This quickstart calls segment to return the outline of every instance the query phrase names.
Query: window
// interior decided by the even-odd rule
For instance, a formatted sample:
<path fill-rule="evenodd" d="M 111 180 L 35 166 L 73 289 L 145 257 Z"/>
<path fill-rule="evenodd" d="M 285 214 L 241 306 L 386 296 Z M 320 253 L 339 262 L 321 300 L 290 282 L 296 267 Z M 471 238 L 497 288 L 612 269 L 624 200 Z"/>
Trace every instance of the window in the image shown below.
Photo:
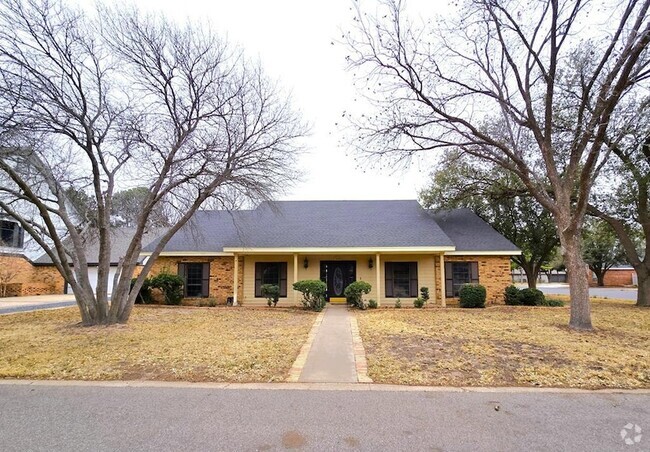
<path fill-rule="evenodd" d="M 387 262 L 385 265 L 385 289 L 387 298 L 414 297 L 418 296 L 417 262 Z"/>
<path fill-rule="evenodd" d="M 184 296 L 192 298 L 203 298 L 209 296 L 209 263 L 178 263 L 178 273 L 184 280 Z"/>
<path fill-rule="evenodd" d="M 0 223 L 0 246 L 10 247 L 15 248 L 23 248 L 24 230 L 21 228 L 19 223 L 11 221 L 1 220 Z"/>
<path fill-rule="evenodd" d="M 271 284 L 278 285 L 280 289 L 280 297 L 287 297 L 287 262 L 256 262 L 255 267 L 255 297 L 262 297 L 261 288 L 263 284 Z"/>
<path fill-rule="evenodd" d="M 479 282 L 478 267 L 478 262 L 445 262 L 445 291 L 447 297 L 458 297 L 460 289 L 464 284 Z"/>

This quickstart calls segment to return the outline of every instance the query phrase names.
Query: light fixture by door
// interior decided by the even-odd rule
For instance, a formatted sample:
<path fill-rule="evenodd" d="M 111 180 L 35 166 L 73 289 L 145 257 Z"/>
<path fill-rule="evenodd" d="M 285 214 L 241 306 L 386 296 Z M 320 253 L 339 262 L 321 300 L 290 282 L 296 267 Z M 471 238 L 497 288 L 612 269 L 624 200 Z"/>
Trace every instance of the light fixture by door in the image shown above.
<path fill-rule="evenodd" d="M 372 269 L 374 265 L 373 260 L 372 258 L 369 258 L 368 262 L 368 266 L 371 270 Z"/>
<path fill-rule="evenodd" d="M 305 258 L 303 264 L 305 269 L 307 269 L 309 264 L 308 260 L 309 259 Z"/>

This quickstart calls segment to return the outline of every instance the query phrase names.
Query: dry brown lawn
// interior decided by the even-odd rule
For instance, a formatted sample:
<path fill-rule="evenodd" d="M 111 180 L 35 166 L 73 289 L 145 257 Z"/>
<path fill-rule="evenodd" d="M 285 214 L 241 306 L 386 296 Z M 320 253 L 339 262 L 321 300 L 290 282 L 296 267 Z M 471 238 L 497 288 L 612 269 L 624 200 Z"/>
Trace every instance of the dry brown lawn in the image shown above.
<path fill-rule="evenodd" d="M 108 327 L 78 327 L 79 315 L 76 308 L 45 311 L 0 316 L 0 378 L 111 380 L 168 380 L 230 382 L 264 382 L 285 380 L 291 366 L 306 338 L 315 318 L 313 313 L 298 310 L 225 308 L 176 308 L 136 307 L 128 324 Z"/>
<path fill-rule="evenodd" d="M 392 309 L 358 312 L 358 319 L 368 361 L 369 375 L 375 382 L 401 384 L 467 386 L 524 386 L 602 388 L 650 388 L 650 309 L 636 308 L 631 300 L 593 299 L 592 321 L 596 330 L 587 334 L 568 330 L 569 307 L 557 308 L 497 306 L 481 310 L 452 308 L 419 310 Z"/>

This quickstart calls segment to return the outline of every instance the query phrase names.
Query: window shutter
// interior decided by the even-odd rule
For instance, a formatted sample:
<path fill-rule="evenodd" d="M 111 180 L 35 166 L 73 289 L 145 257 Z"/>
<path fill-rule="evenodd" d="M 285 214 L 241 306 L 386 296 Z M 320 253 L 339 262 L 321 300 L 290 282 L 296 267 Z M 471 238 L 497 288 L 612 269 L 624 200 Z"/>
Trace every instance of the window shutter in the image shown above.
<path fill-rule="evenodd" d="M 280 279 L 279 283 L 280 291 L 280 297 L 287 297 L 287 263 L 285 262 L 281 262 L 283 263 L 279 263 L 279 267 Z"/>
<path fill-rule="evenodd" d="M 445 262 L 445 297 L 454 297 L 453 288 L 453 266 L 451 262 Z"/>
<path fill-rule="evenodd" d="M 409 271 L 410 285 L 409 289 L 410 293 L 410 297 L 418 297 L 418 283 L 417 266 L 417 262 L 409 262 Z"/>
<path fill-rule="evenodd" d="M 186 264 L 184 263 L 178 263 L 178 269 L 177 273 L 183 280 L 184 285 L 183 286 L 183 292 L 184 296 L 187 296 L 187 290 L 186 283 L 187 279 L 186 274 Z"/>
<path fill-rule="evenodd" d="M 255 297 L 262 297 L 261 291 L 262 279 L 263 266 L 261 262 L 256 262 L 255 265 Z"/>
<path fill-rule="evenodd" d="M 205 297 L 209 297 L 209 287 L 210 267 L 210 263 L 203 263 L 202 274 L 202 296 Z"/>
<path fill-rule="evenodd" d="M 385 265 L 385 297 L 393 297 L 393 276 L 394 278 L 393 271 L 393 263 L 387 262 Z"/>
<path fill-rule="evenodd" d="M 479 283 L 479 279 L 478 262 L 471 262 L 470 265 L 470 277 L 471 283 Z"/>

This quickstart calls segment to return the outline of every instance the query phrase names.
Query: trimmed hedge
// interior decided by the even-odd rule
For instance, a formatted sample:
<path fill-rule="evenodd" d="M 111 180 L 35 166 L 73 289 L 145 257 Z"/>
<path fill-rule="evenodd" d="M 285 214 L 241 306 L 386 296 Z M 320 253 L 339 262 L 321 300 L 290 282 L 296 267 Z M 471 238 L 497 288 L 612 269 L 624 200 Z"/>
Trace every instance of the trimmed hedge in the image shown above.
<path fill-rule="evenodd" d="M 301 280 L 293 284 L 293 289 L 302 293 L 303 297 L 301 301 L 305 309 L 312 310 L 317 312 L 322 311 L 326 304 L 325 295 L 327 290 L 327 286 L 323 281 L 317 280 Z"/>
<path fill-rule="evenodd" d="M 364 281 L 354 281 L 345 288 L 344 294 L 348 302 L 349 303 L 358 308 L 364 310 L 367 306 L 363 299 L 363 294 L 368 294 L 371 290 L 371 285 Z"/>
<path fill-rule="evenodd" d="M 267 304 L 270 308 L 271 306 L 275 307 L 279 301 L 280 293 L 280 289 L 278 285 L 274 284 L 263 284 L 261 287 L 261 295 L 267 299 Z"/>
<path fill-rule="evenodd" d="M 521 290 L 519 296 L 520 296 L 521 304 L 527 306 L 545 306 L 545 298 L 544 293 L 537 289 L 526 288 Z"/>
<path fill-rule="evenodd" d="M 460 308 L 484 308 L 486 300 L 486 289 L 483 285 L 477 284 L 466 284 L 461 287 L 459 294 L 460 300 Z"/>
<path fill-rule="evenodd" d="M 546 299 L 544 293 L 537 289 L 527 288 L 521 290 L 513 285 L 507 287 L 504 292 L 506 305 L 544 306 L 551 307 L 560 307 L 564 306 L 564 302 L 556 299 Z"/>
<path fill-rule="evenodd" d="M 515 285 L 509 285 L 505 290 L 504 296 L 506 305 L 521 305 L 521 298 L 520 291 Z"/>

